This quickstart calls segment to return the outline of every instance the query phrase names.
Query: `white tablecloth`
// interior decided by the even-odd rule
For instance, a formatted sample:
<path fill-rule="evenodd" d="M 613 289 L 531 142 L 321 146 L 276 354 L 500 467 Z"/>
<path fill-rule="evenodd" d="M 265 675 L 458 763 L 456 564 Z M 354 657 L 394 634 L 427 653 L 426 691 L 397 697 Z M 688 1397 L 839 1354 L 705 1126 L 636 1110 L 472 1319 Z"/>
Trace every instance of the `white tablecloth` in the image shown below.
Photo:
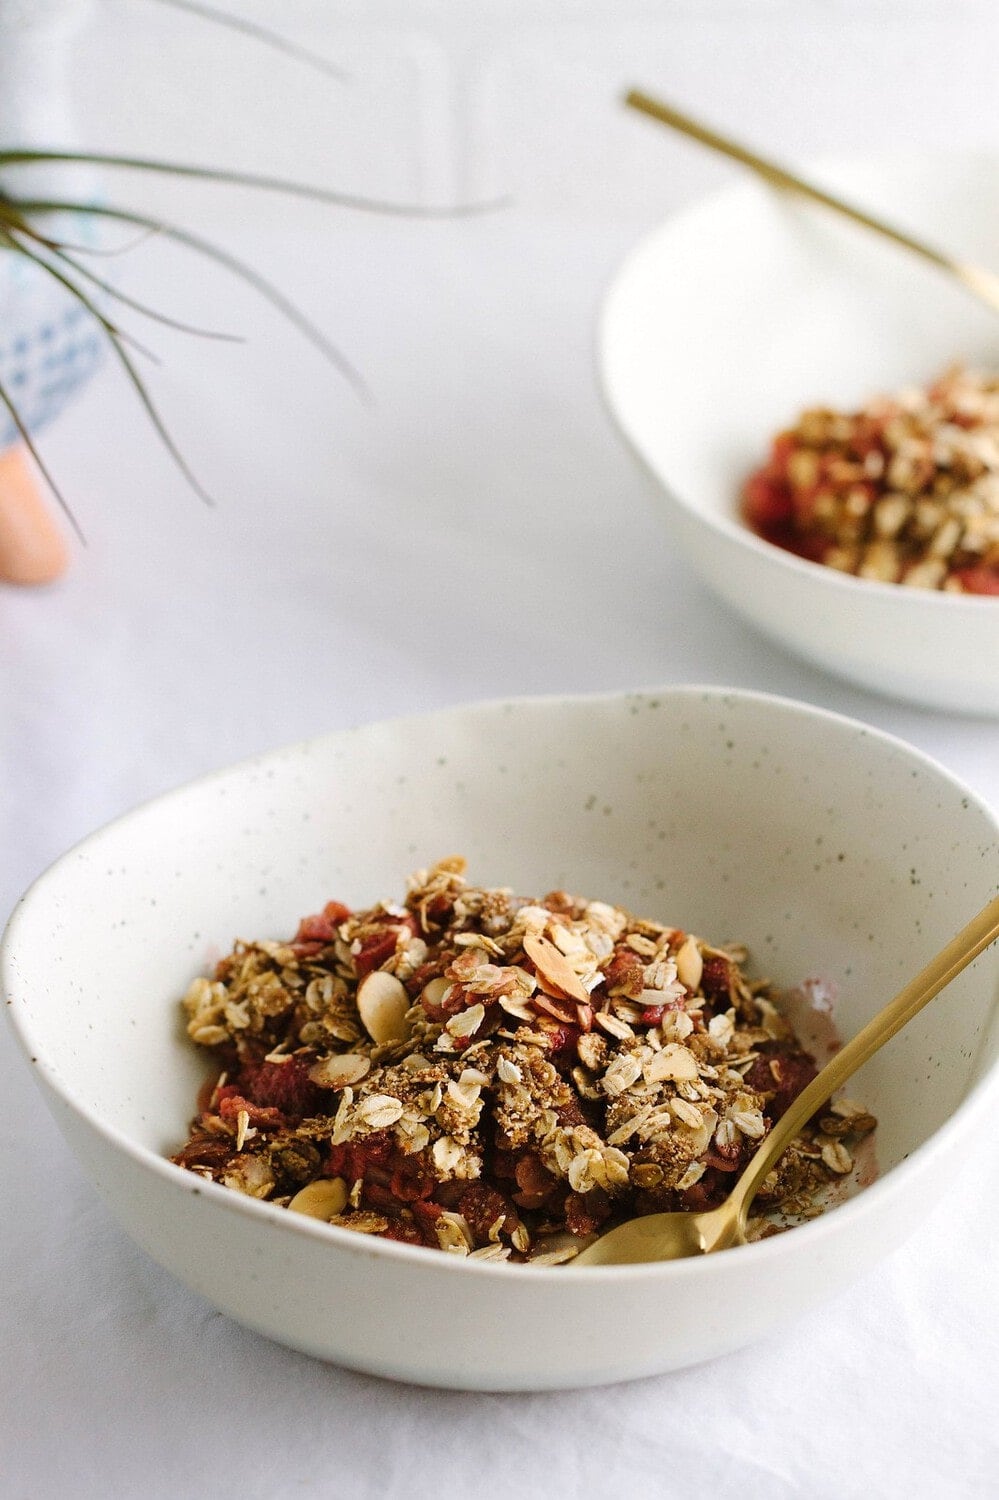
<path fill-rule="evenodd" d="M 135 249 L 114 274 L 165 311 L 251 336 L 244 347 L 143 330 L 165 361 L 150 375 L 172 431 L 218 503 L 209 510 L 185 489 L 121 380 L 109 367 L 45 437 L 45 451 L 89 539 L 65 581 L 46 591 L 0 591 L 1 908 L 73 841 L 143 798 L 258 750 L 359 721 L 487 697 L 700 681 L 776 691 L 856 716 L 918 744 L 990 801 L 999 801 L 999 730 L 994 722 L 946 717 L 865 694 L 780 653 L 720 608 L 687 572 L 600 404 L 593 373 L 593 320 L 606 279 L 640 229 L 724 175 L 724 169 L 617 111 L 614 97 L 631 81 L 664 89 L 788 155 L 920 142 L 999 145 L 993 108 L 999 15 L 987 4 L 694 4 L 554 5 L 538 18 L 511 4 L 351 7 L 245 4 L 240 13 L 283 23 L 344 61 L 352 77 L 340 91 L 238 41 L 191 34 L 189 17 L 109 0 L 81 47 L 77 77 L 83 126 L 92 143 L 248 163 L 366 191 L 439 202 L 510 192 L 513 202 L 489 215 L 432 222 L 368 217 L 166 184 L 141 189 L 142 203 L 200 222 L 293 292 L 361 370 L 375 400 L 369 407 L 251 293 L 158 240 Z M 3 1297 L 0 1301 L 0 1495 L 7 1498 L 401 1496 L 451 1495 L 797 1497 L 986 1497 L 998 1487 L 995 1255 L 999 1219 L 994 1140 L 987 1140 L 917 1235 L 875 1271 L 779 1336 L 710 1365 L 625 1387 L 541 1396 L 439 1395 L 321 1366 L 240 1329 L 174 1282 L 123 1236 L 69 1156 L 8 1034 L 0 1032 Z"/>

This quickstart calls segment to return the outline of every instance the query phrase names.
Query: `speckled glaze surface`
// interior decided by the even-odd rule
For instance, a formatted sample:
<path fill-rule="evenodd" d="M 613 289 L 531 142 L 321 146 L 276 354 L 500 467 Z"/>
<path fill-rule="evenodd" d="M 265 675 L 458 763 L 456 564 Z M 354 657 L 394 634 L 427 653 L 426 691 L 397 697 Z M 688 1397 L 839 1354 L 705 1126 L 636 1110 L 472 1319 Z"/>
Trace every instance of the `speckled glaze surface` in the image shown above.
<path fill-rule="evenodd" d="M 999 328 L 994 315 L 934 269 L 823 211 L 792 202 L 755 182 L 744 180 L 673 218 L 642 241 L 622 265 L 605 298 L 599 329 L 600 376 L 609 411 L 651 478 L 672 538 L 718 597 L 786 649 L 857 684 L 919 705 L 999 717 L 999 609 L 992 598 L 952 595 L 858 579 L 803 560 L 755 537 L 737 516 L 741 481 L 764 460 L 770 439 L 810 405 L 855 409 L 873 395 L 927 382 L 955 362 L 993 370 L 999 367 Z M 859 159 L 814 169 L 809 175 L 846 197 L 969 260 L 992 266 L 999 237 L 999 208 L 991 188 L 998 165 L 991 156 L 923 157 Z"/>
<path fill-rule="evenodd" d="M 945 771 L 905 745 L 855 722 L 783 700 L 719 689 L 671 688 L 634 694 L 487 704 L 344 732 L 252 760 L 143 806 L 68 853 L 30 889 L 12 916 L 1 953 L 4 1005 L 54 1115 L 100 1191 L 135 1240 L 193 1290 L 236 1319 L 310 1354 L 392 1377 L 457 1388 L 542 1389 L 608 1382 L 691 1364 L 748 1342 L 832 1292 L 898 1243 L 961 1165 L 962 1145 L 996 1096 L 999 959 L 986 953 L 867 1067 L 851 1089 L 877 1113 L 880 1180 L 816 1221 L 773 1239 L 695 1262 L 593 1270 L 458 1263 L 441 1254 L 352 1235 L 199 1181 L 163 1159 L 182 1140 L 204 1064 L 182 1035 L 178 996 L 237 937 L 287 936 L 300 916 L 334 897 L 358 904 L 397 895 L 407 871 L 448 853 L 466 854 L 472 879 L 536 893 L 563 885 L 752 949 L 756 968 L 787 985 L 818 976 L 838 986 L 838 1026 L 850 1035 L 995 891 L 999 869 L 997 817 Z"/>

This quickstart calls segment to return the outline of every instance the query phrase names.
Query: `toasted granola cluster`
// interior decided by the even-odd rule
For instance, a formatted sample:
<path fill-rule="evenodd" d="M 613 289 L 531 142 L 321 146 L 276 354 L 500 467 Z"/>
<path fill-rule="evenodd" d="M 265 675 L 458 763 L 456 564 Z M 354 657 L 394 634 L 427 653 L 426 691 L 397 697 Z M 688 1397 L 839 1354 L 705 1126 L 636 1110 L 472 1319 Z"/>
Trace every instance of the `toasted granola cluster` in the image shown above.
<path fill-rule="evenodd" d="M 927 389 L 916 389 L 879 399 L 853 414 L 818 408 L 805 411 L 794 428 L 777 435 L 767 463 L 750 477 L 743 490 L 743 511 L 750 525 L 767 540 L 807 558 L 861 577 L 927 589 L 982 595 L 999 595 L 999 378 L 952 368 Z"/>
<path fill-rule="evenodd" d="M 362 1232 L 481 1258 L 555 1263 L 569 1259 L 595 1234 L 626 1217 L 662 1210 L 707 1208 L 721 1200 L 759 1141 L 817 1070 L 781 1015 L 771 985 L 744 976 L 745 953 L 559 890 L 536 901 L 466 884 L 463 859 L 451 858 L 411 877 L 406 901 L 354 912 L 335 901 L 302 922 L 292 942 L 239 943 L 209 978 L 195 979 L 183 1002 L 190 1038 L 213 1052 L 218 1065 L 177 1163 L 232 1188 Z M 861 1107 L 842 1100 L 798 1137 L 766 1181 L 757 1207 L 805 1217 L 820 1211 L 820 1192 L 854 1167 L 850 1144 L 876 1124 Z"/>

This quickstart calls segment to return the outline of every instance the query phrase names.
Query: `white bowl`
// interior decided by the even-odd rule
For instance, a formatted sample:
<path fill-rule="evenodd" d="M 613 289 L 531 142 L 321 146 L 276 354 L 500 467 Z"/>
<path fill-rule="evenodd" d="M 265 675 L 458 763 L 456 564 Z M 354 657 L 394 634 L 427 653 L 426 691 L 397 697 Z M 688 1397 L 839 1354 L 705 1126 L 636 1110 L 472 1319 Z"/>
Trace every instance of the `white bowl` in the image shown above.
<path fill-rule="evenodd" d="M 999 954 L 985 954 L 859 1075 L 851 1090 L 877 1113 L 880 1179 L 819 1219 L 769 1240 L 697 1261 L 602 1269 L 496 1266 L 341 1231 L 202 1180 L 165 1160 L 183 1140 L 205 1064 L 182 1034 L 177 997 L 238 936 L 288 935 L 301 915 L 333 896 L 358 904 L 398 895 L 409 869 L 455 851 L 469 856 L 471 878 L 535 893 L 563 885 L 722 939 L 744 938 L 764 971 L 781 983 L 818 975 L 840 986 L 839 1025 L 849 1035 L 985 902 L 996 886 L 997 818 L 967 790 L 919 753 L 858 723 L 779 699 L 715 689 L 669 688 L 655 693 L 496 703 L 345 732 L 261 757 L 176 791 L 124 817 L 61 858 L 26 894 L 10 922 L 0 962 L 8 1013 L 63 1134 L 124 1227 L 158 1262 L 228 1315 L 297 1349 L 367 1371 L 440 1386 L 491 1389 L 571 1387 L 664 1371 L 736 1348 L 802 1312 L 889 1251 L 916 1223 L 959 1166 L 965 1146 L 995 1096 L 998 1036 L 985 1039 L 999 988 Z"/>
<path fill-rule="evenodd" d="M 670 220 L 642 241 L 626 260 L 606 296 L 599 331 L 600 377 L 611 412 L 631 447 L 654 477 L 676 546 L 719 597 L 788 650 L 861 685 L 924 706 L 999 716 L 999 601 L 861 580 L 797 557 L 756 537 L 737 515 L 743 478 L 765 460 L 770 438 L 809 405 L 857 406 L 873 395 L 928 381 L 953 361 L 999 369 L 999 320 L 933 268 L 832 215 L 745 180 Z M 968 259 L 999 268 L 999 158 L 983 157 L 855 160 L 810 173 L 835 190 Z"/>

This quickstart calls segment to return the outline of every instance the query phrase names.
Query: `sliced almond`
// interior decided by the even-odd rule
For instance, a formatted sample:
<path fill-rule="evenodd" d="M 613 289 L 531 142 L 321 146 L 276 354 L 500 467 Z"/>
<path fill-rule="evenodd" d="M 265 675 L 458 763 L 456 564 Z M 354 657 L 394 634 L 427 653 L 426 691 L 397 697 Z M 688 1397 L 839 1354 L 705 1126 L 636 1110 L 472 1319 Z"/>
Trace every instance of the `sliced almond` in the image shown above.
<path fill-rule="evenodd" d="M 577 1011 L 582 1008 L 559 997 L 548 995 L 542 992 L 538 992 L 531 997 L 530 1006 L 536 1014 L 548 1015 L 560 1023 L 571 1025 L 577 1025 Z"/>
<path fill-rule="evenodd" d="M 346 1205 L 348 1197 L 347 1184 L 343 1178 L 336 1177 L 329 1179 L 318 1179 L 300 1190 L 291 1200 L 288 1205 L 290 1210 L 323 1220 L 328 1220 L 341 1213 Z"/>
<path fill-rule="evenodd" d="M 451 983 L 442 976 L 437 976 L 429 981 L 422 990 L 420 998 L 424 1005 L 434 1010 L 438 1009 L 447 993 L 451 988 Z"/>
<path fill-rule="evenodd" d="M 405 1016 L 410 1007 L 410 999 L 402 982 L 395 976 L 383 970 L 373 970 L 361 982 L 358 988 L 356 1002 L 361 1021 L 372 1040 L 379 1044 L 407 1039 L 409 1032 Z"/>
<path fill-rule="evenodd" d="M 309 1070 L 308 1077 L 321 1088 L 338 1089 L 359 1082 L 370 1070 L 370 1059 L 362 1054 L 352 1053 L 346 1053 L 320 1059 Z"/>
<path fill-rule="evenodd" d="M 564 995 L 585 1004 L 589 1003 L 589 994 L 579 976 L 559 949 L 545 937 L 530 932 L 525 935 L 523 942 L 525 952 L 535 964 L 539 975 Z"/>
<path fill-rule="evenodd" d="M 677 977 L 688 991 L 696 992 L 700 984 L 703 971 L 703 959 L 695 938 L 688 936 L 676 955 L 676 965 Z"/>
<path fill-rule="evenodd" d="M 463 1038 L 473 1035 L 481 1025 L 485 1017 L 485 1010 L 483 1004 L 477 1003 L 449 1019 L 446 1024 L 445 1029 L 452 1037 Z"/>
<path fill-rule="evenodd" d="M 499 999 L 500 1007 L 505 1013 L 528 1023 L 534 1019 L 534 1014 L 526 1003 L 513 1000 L 502 994 Z"/>
<path fill-rule="evenodd" d="M 688 1048 L 676 1043 L 668 1043 L 656 1054 L 648 1065 L 646 1075 L 649 1082 L 659 1082 L 667 1080 L 680 1081 L 692 1081 L 698 1077 L 698 1064 L 693 1054 Z"/>

